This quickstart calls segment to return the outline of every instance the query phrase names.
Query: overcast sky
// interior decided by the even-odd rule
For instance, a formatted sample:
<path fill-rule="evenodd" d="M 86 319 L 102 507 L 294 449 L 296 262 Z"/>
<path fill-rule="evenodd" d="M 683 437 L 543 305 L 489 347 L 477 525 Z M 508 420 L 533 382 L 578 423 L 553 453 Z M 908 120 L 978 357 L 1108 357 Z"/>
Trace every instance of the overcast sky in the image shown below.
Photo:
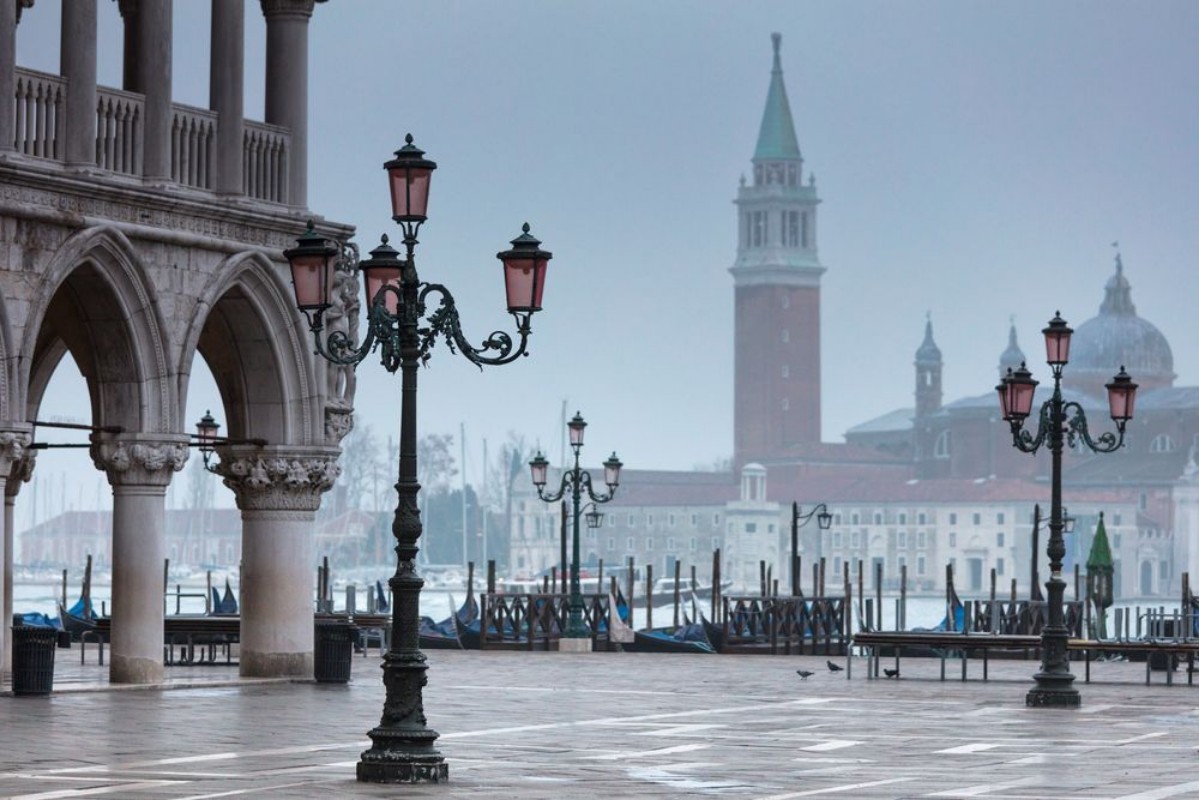
<path fill-rule="evenodd" d="M 382 165 L 410 131 L 438 166 L 416 260 L 422 278 L 451 288 L 472 341 L 509 324 L 496 254 L 528 222 L 554 256 L 527 360 L 483 372 L 439 345 L 421 379 L 421 432 L 467 434 L 469 478 L 475 481 L 485 436 L 493 454 L 511 429 L 543 444 L 552 463 L 560 463 L 561 412 L 580 410 L 590 423 L 585 459 L 595 464 L 615 448 L 628 467 L 687 469 L 732 455 L 733 285 L 728 270 L 736 254 L 735 198 L 739 177 L 748 173 L 769 82 L 772 32 L 782 33 L 782 63 L 800 145 L 820 191 L 824 439 L 837 442 L 851 426 L 913 402 L 913 358 L 929 312 L 944 359 L 945 401 L 991 391 L 1012 314 L 1035 375 L 1046 376 L 1039 331 L 1057 308 L 1075 326 L 1097 313 L 1118 240 L 1139 313 L 1159 327 L 1172 344 L 1179 386 L 1199 383 L 1199 274 L 1199 4 L 1192 2 L 632 2 L 414 2 L 335 0 L 318 6 L 311 24 L 309 205 L 318 215 L 356 225 L 364 253 L 385 233 L 395 235 Z M 208 105 L 208 3 L 175 3 L 175 101 Z M 370 360 L 359 367 L 359 419 L 385 437 L 398 428 L 399 380 Z M 18 64 L 57 72 L 57 3 L 39 0 L 18 31 Z M 247 1 L 247 117 L 262 120 L 264 27 L 257 2 Z M 119 87 L 120 26 L 116 3 L 101 2 L 100 82 Z M 187 416 L 196 419 L 216 395 L 196 381 Z M 87 415 L 63 389 L 63 414 Z"/>

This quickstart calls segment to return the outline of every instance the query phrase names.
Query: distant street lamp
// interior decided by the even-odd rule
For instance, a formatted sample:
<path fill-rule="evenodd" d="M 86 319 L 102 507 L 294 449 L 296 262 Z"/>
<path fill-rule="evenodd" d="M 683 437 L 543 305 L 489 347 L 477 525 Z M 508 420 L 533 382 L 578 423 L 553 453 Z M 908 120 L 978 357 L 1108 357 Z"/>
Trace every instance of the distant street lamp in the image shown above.
<path fill-rule="evenodd" d="M 548 503 L 559 502 L 570 489 L 572 504 L 572 541 L 570 573 L 569 620 L 564 639 L 590 640 L 590 630 L 583 622 L 583 601 L 580 587 L 579 564 L 580 539 L 579 535 L 580 503 L 584 490 L 594 505 L 608 503 L 614 496 L 619 483 L 622 464 L 614 452 L 604 463 L 604 480 L 609 492 L 595 494 L 590 473 L 580 468 L 580 453 L 584 438 L 584 430 L 587 424 L 577 411 L 575 416 L 567 423 L 570 444 L 574 455 L 574 467 L 564 472 L 560 486 L 555 492 L 546 493 L 549 462 L 539 451 L 529 463 L 533 483 L 537 489 L 539 498 Z M 588 528 L 598 528 L 602 521 L 602 515 L 595 506 L 587 516 Z"/>
<path fill-rule="evenodd" d="M 217 445 L 252 444 L 262 448 L 268 442 L 262 438 L 240 439 L 235 439 L 219 436 L 218 432 L 221 426 L 211 414 L 211 410 L 207 410 L 196 424 L 196 433 L 194 437 L 197 441 L 192 444 L 200 450 L 203 460 L 203 466 L 205 470 L 216 473 L 216 469 L 209 463 Z"/>
<path fill-rule="evenodd" d="M 438 336 L 445 338 L 447 348 L 479 366 L 508 364 L 526 353 L 531 315 L 540 309 L 546 269 L 551 253 L 541 250 L 527 223 L 509 250 L 496 254 L 503 264 L 508 310 L 516 320 L 519 342 L 503 331 L 492 332 L 476 349 L 463 335 L 455 302 L 446 286 L 419 281 L 413 255 L 420 226 L 425 221 L 431 173 L 437 168 L 407 135 L 405 144 L 386 165 L 391 189 L 393 220 L 401 226 L 406 255 L 402 261 L 383 235 L 382 242 L 359 267 L 365 282 L 368 311 L 366 336 L 359 348 L 354 347 L 353 332 L 330 330 L 322 342 L 323 314 L 332 304 L 335 269 L 344 268 L 334 257 L 339 251 L 310 225 L 295 247 L 284 253 L 291 267 L 297 306 L 307 316 L 319 354 L 336 365 L 356 365 L 378 347 L 385 370 L 402 374 L 397 505 L 392 530 L 397 542 L 397 571 L 389 580 L 394 599 L 391 645 L 384 658 L 383 677 L 386 694 L 381 723 L 368 733 L 374 745 L 362 754 L 357 766 L 358 781 L 396 784 L 448 781 L 448 768 L 434 743 L 439 734 L 427 726 L 422 696 L 428 666 L 419 648 L 419 597 L 423 582 L 416 570 L 417 543 L 423 530 L 417 500 L 417 369 L 428 360 Z M 434 295 L 438 306 L 427 311 Z"/>
<path fill-rule="evenodd" d="M 1097 453 L 1113 452 L 1123 445 L 1126 423 L 1132 419 L 1137 386 L 1121 366 L 1119 373 L 1106 385 L 1110 415 L 1116 425 L 1119 437 L 1107 431 L 1096 439 L 1090 437 L 1083 407 L 1075 401 L 1065 402 L 1061 392 L 1061 376 L 1068 359 L 1071 330 L 1058 312 L 1043 331 L 1049 365 L 1053 373 L 1054 389 L 1052 397 L 1041 405 L 1036 435 L 1023 429 L 1024 420 L 1030 415 L 1037 383 L 1023 364 L 1014 372 L 1010 369 L 997 388 L 1003 417 L 1010 425 L 1014 446 L 1025 453 L 1035 453 L 1045 443 L 1051 453 L 1051 496 L 1050 535 L 1047 548 L 1051 571 L 1046 587 L 1048 594 L 1048 621 L 1042 632 L 1042 668 L 1034 677 L 1036 684 L 1026 695 L 1027 706 L 1076 707 L 1080 705 L 1080 693 L 1072 686 L 1074 677 L 1069 670 L 1066 648 L 1068 636 L 1063 609 L 1064 580 L 1061 573 L 1065 547 L 1062 533 L 1067 524 L 1066 512 L 1062 505 L 1062 453 L 1066 443 L 1073 447 L 1080 444 Z"/>
<path fill-rule="evenodd" d="M 798 535 L 799 529 L 808 523 L 815 515 L 820 532 L 831 528 L 832 516 L 824 502 L 820 503 L 805 514 L 801 514 L 799 504 L 793 501 L 792 512 L 791 535 L 791 597 L 798 597 L 801 593 L 800 583 L 798 547 Z"/>

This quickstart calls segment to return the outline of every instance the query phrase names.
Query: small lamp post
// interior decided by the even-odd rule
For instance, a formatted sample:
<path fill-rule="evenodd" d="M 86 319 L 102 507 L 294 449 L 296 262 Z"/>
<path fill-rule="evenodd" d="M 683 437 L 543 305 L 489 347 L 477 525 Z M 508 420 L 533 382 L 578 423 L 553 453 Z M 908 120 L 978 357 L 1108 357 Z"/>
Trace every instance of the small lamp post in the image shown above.
<path fill-rule="evenodd" d="M 576 640 L 571 647 L 577 650 L 587 649 L 582 643 L 590 644 L 590 631 L 583 621 L 583 602 L 579 578 L 580 552 L 579 523 L 581 510 L 580 505 L 584 490 L 590 499 L 593 509 L 587 516 L 588 527 L 597 528 L 603 521 L 597 505 L 609 502 L 614 496 L 619 483 L 622 464 L 614 452 L 603 464 L 605 483 L 609 492 L 596 494 L 590 473 L 580 468 L 580 453 L 584 440 L 584 431 L 587 424 L 577 411 L 575 416 L 568 422 L 569 440 L 574 456 L 574 463 L 571 469 L 564 471 L 559 488 L 555 492 L 546 493 L 549 462 L 539 451 L 529 463 L 532 481 L 537 490 L 539 498 L 548 503 L 558 502 L 570 491 L 572 503 L 572 540 L 570 572 L 569 619 L 564 639 Z"/>
<path fill-rule="evenodd" d="M 220 425 L 211 414 L 209 409 L 205 413 L 195 425 L 196 429 L 194 446 L 200 450 L 203 460 L 203 466 L 205 470 L 216 473 L 216 469 L 209 463 L 217 445 L 252 444 L 262 448 L 268 442 L 262 438 L 236 439 L 219 436 Z"/>
<path fill-rule="evenodd" d="M 827 531 L 831 526 L 832 516 L 824 502 L 820 503 L 805 514 L 801 513 L 800 507 L 797 502 L 793 502 L 792 511 L 791 536 L 791 597 L 797 597 L 801 595 L 799 567 L 798 544 L 798 537 L 799 529 L 807 524 L 815 516 L 820 532 Z"/>
<path fill-rule="evenodd" d="M 351 333 L 335 329 L 322 337 L 324 313 L 332 304 L 337 248 L 315 231 L 312 224 L 285 255 L 291 266 L 297 308 L 307 316 L 318 354 L 338 365 L 357 365 L 377 348 L 386 371 L 401 371 L 400 439 L 396 510 L 392 530 L 397 542 L 397 572 L 388 580 L 394 598 L 391 646 L 384 657 L 383 676 L 386 693 L 381 723 L 368 733 L 374 745 L 361 754 L 356 776 L 361 782 L 398 783 L 442 782 L 448 779 L 448 767 L 434 744 L 439 734 L 427 726 L 421 688 L 427 683 L 425 658 L 419 649 L 419 596 L 423 584 L 415 565 L 422 528 L 417 501 L 417 368 L 428 360 L 437 338 L 443 337 L 450 352 L 459 354 L 480 367 L 507 364 L 526 354 L 532 314 L 541 309 L 546 267 L 553 254 L 542 250 L 526 223 L 510 249 L 496 254 L 503 266 L 508 311 L 515 318 L 518 338 L 501 331 L 493 332 L 476 348 L 463 335 L 453 295 L 441 284 L 422 282 L 417 275 L 414 254 L 419 228 L 426 219 L 431 173 L 437 168 L 407 135 L 405 144 L 386 165 L 392 200 L 393 219 L 401 228 L 406 255 L 402 260 L 383 235 L 381 243 L 359 267 L 364 279 L 368 309 L 366 337 L 356 348 Z"/>
<path fill-rule="evenodd" d="M 1042 632 L 1042 668 L 1034 677 L 1036 684 L 1026 695 L 1026 705 L 1038 707 L 1078 707 L 1081 698 L 1073 683 L 1074 677 L 1069 670 L 1066 648 L 1069 632 L 1065 625 L 1063 603 L 1065 584 L 1061 573 L 1065 547 L 1062 534 L 1068 523 L 1062 503 L 1062 457 L 1064 446 L 1080 444 L 1097 453 L 1110 453 L 1122 446 L 1127 422 L 1132 418 L 1137 386 L 1122 368 L 1107 386 L 1110 415 L 1117 427 L 1118 436 L 1107 431 L 1094 440 L 1090 435 L 1082 405 L 1064 400 L 1061 391 L 1061 376 L 1068 359 L 1071 330 L 1058 312 L 1043 331 L 1048 362 L 1054 378 L 1053 395 L 1041 405 L 1036 434 L 1023 429 L 1024 423 L 1031 413 L 1037 383 L 1023 364 L 1005 377 L 997 387 L 1003 419 L 1009 423 L 1015 448 L 1032 455 L 1044 444 L 1051 452 L 1051 492 L 1050 535 L 1047 547 L 1051 573 L 1047 584 L 1048 621 Z"/>

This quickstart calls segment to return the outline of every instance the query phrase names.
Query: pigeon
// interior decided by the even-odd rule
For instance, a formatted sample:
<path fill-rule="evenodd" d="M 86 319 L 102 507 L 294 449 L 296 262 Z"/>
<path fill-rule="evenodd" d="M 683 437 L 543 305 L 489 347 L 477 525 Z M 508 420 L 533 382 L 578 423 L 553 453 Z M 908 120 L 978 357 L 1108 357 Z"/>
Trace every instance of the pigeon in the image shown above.
<path fill-rule="evenodd" d="M 826 662 L 830 672 L 838 672 L 843 670 L 843 668 L 830 660 Z"/>
<path fill-rule="evenodd" d="M 811 671 L 806 671 L 801 669 L 797 669 L 796 672 L 801 678 L 805 680 L 809 677 L 815 673 Z"/>
<path fill-rule="evenodd" d="M 884 668 L 883 672 L 884 672 L 886 678 L 898 678 L 900 673 L 899 668 L 893 669 L 888 669 Z"/>

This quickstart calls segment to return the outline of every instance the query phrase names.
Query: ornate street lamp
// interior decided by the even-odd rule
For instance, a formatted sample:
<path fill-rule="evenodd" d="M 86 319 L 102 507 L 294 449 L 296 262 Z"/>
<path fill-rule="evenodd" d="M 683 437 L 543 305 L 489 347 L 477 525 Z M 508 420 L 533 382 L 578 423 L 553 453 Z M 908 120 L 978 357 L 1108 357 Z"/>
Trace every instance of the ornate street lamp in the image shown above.
<path fill-rule="evenodd" d="M 291 266 L 297 306 L 308 318 L 319 354 L 336 365 L 356 365 L 378 348 L 384 368 L 402 375 L 397 505 L 392 530 L 397 542 L 397 572 L 388 580 L 394 597 L 391 643 L 382 667 L 386 697 L 380 724 L 368 733 L 374 745 L 362 754 L 356 770 L 358 781 L 385 783 L 443 782 L 448 779 L 448 768 L 434 744 L 439 734 L 426 725 L 421 688 L 427 683 L 426 660 L 419 648 L 419 598 L 423 582 L 415 566 L 422 526 L 417 501 L 417 368 L 428 360 L 437 337 L 443 337 L 449 350 L 481 367 L 510 363 L 526 353 L 531 315 L 540 309 L 547 263 L 552 257 L 529 232 L 527 223 L 509 250 L 496 254 L 503 265 L 508 309 L 516 321 L 518 339 L 502 331 L 493 332 L 477 347 L 470 345 L 462 331 L 454 298 L 445 286 L 420 281 L 413 258 L 418 232 L 426 217 L 431 173 L 437 168 L 407 135 L 405 144 L 386 165 L 391 189 L 393 220 L 401 227 L 406 254 L 402 260 L 383 235 L 382 242 L 358 267 L 364 279 L 368 309 L 366 337 L 356 348 L 351 333 L 335 329 L 322 337 L 323 314 L 332 304 L 336 248 L 310 226 L 294 247 L 284 253 Z M 435 298 L 438 304 L 430 311 L 428 306 Z"/>
<path fill-rule="evenodd" d="M 209 463 L 217 445 L 252 444 L 262 448 L 268 442 L 262 438 L 240 439 L 232 439 L 218 435 L 220 425 L 211 414 L 211 410 L 206 410 L 205 414 L 197 421 L 194 446 L 200 450 L 203 460 L 204 469 L 215 474 L 218 470 Z"/>
<path fill-rule="evenodd" d="M 568 424 L 569 440 L 574 456 L 574 468 L 564 471 L 560 487 L 552 493 L 546 493 L 549 462 L 539 451 L 529 463 L 532 480 L 540 499 L 549 503 L 559 502 L 570 489 L 573 510 L 572 544 L 570 572 L 569 621 L 563 638 L 590 642 L 590 630 L 583 622 L 583 603 L 579 575 L 580 553 L 579 522 L 581 509 L 580 504 L 584 490 L 594 505 L 608 503 L 614 496 L 619 483 L 622 464 L 614 452 L 604 463 L 604 480 L 609 492 L 597 494 L 594 490 L 590 473 L 580 468 L 580 452 L 583 445 L 586 423 L 578 411 Z M 588 527 L 598 528 L 602 521 L 602 514 L 596 508 L 587 515 Z"/>
<path fill-rule="evenodd" d="M 1054 389 L 1051 398 L 1041 405 L 1036 435 L 1023 429 L 1024 421 L 1031 413 L 1037 383 L 1023 364 L 1015 371 L 1011 370 L 997 387 L 1003 419 L 1010 424 L 1014 446 L 1025 453 L 1035 453 L 1045 444 L 1051 452 L 1051 492 L 1050 535 L 1047 548 L 1051 572 L 1046 588 L 1048 592 L 1048 622 L 1042 631 L 1042 668 L 1034 677 L 1036 684 L 1026 695 L 1027 706 L 1077 707 L 1080 703 L 1079 692 L 1072 686 L 1074 678 L 1069 669 L 1066 648 L 1068 637 L 1063 610 L 1064 581 L 1061 573 L 1065 547 L 1062 534 L 1067 524 L 1066 512 L 1062 505 L 1062 453 L 1066 443 L 1073 447 L 1080 444 L 1097 453 L 1110 453 L 1122 446 L 1127 422 L 1132 418 L 1137 386 L 1122 368 L 1107 386 L 1110 414 L 1117 427 L 1118 437 L 1108 431 L 1092 440 L 1082 406 L 1075 401 L 1065 402 L 1061 392 L 1061 376 L 1068 359 L 1071 330 L 1058 312 L 1043 331 L 1048 362 L 1053 373 Z"/>
<path fill-rule="evenodd" d="M 799 503 L 793 502 L 792 511 L 791 536 L 791 597 L 797 597 L 801 595 L 799 567 L 798 544 L 798 535 L 799 529 L 807 524 L 815 516 L 820 531 L 827 531 L 831 526 L 832 516 L 824 502 L 820 503 L 805 514 L 801 514 Z"/>

